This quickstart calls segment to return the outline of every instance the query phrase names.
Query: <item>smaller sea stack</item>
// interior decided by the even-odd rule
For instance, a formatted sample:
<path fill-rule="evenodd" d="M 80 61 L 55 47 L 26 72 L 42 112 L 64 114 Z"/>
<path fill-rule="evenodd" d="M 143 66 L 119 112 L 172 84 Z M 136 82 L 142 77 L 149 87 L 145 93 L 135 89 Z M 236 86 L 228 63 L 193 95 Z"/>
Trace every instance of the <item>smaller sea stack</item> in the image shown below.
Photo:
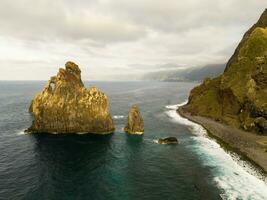
<path fill-rule="evenodd" d="M 125 128 L 124 127 L 124 131 L 130 134 L 135 134 L 142 135 L 144 132 L 144 122 L 140 112 L 139 111 L 137 106 L 135 105 L 133 105 L 130 110 L 128 116 Z"/>

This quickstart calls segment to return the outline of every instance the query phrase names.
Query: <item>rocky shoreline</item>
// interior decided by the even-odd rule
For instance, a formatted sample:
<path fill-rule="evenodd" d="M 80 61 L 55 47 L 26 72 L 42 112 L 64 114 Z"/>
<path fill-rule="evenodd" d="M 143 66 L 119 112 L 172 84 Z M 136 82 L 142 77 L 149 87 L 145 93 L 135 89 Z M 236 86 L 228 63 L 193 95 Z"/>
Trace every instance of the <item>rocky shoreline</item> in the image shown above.
<path fill-rule="evenodd" d="M 267 135 L 267 60 L 267 8 L 261 16 L 257 23 L 255 24 L 247 31 L 236 49 L 234 54 L 228 62 L 224 72 L 215 78 L 205 78 L 203 82 L 191 90 L 188 100 L 188 104 L 184 108 L 185 111 L 197 116 L 203 116 L 244 131 L 256 133 L 260 135 Z"/>
<path fill-rule="evenodd" d="M 209 132 L 210 136 L 215 138 L 215 139 L 220 141 L 228 146 L 232 149 L 237 153 L 240 154 L 259 167 L 267 176 L 267 136 L 259 135 L 252 133 L 243 131 L 239 129 L 235 128 L 229 126 L 205 117 L 195 115 L 191 115 L 190 113 L 184 111 L 182 106 L 177 111 L 181 116 L 186 118 L 196 123 L 201 125 Z"/>

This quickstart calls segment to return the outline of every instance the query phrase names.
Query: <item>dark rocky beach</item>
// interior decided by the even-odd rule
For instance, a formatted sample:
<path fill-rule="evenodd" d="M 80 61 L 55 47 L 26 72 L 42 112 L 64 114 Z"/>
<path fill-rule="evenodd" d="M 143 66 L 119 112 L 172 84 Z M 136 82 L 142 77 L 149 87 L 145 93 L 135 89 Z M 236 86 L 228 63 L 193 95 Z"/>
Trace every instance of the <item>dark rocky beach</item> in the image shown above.
<path fill-rule="evenodd" d="M 224 143 L 236 152 L 244 156 L 258 166 L 267 174 L 267 135 L 258 135 L 254 133 L 246 132 L 242 130 L 229 126 L 205 117 L 193 115 L 189 113 L 184 111 L 183 108 L 179 108 L 177 111 L 181 116 L 201 125 L 209 132 L 210 136 L 215 138 L 220 142 Z"/>

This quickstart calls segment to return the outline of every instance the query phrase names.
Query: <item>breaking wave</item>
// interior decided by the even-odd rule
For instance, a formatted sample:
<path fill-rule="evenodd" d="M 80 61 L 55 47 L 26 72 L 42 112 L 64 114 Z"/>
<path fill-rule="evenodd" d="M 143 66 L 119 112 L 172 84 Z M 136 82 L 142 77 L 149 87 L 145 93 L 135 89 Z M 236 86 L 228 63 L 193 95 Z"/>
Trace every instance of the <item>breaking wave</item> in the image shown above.
<path fill-rule="evenodd" d="M 19 130 L 21 131 L 16 132 L 16 135 L 21 136 L 22 135 L 26 135 L 27 133 L 23 130 Z"/>
<path fill-rule="evenodd" d="M 114 115 L 113 118 L 116 119 L 123 119 L 124 117 L 124 115 Z"/>
<path fill-rule="evenodd" d="M 203 162 L 203 165 L 209 166 L 214 169 L 214 177 L 213 179 L 218 188 L 222 191 L 221 194 L 222 199 L 234 200 L 235 199 L 245 199 L 262 200 L 267 199 L 267 189 L 266 178 L 252 165 L 248 162 L 241 160 L 237 154 L 233 153 L 229 153 L 224 150 L 216 141 L 212 139 L 207 136 L 207 131 L 200 125 L 180 116 L 176 111 L 180 106 L 185 105 L 187 101 L 180 104 L 174 105 L 170 105 L 166 106 L 166 113 L 170 118 L 173 122 L 181 124 L 187 126 L 190 130 L 194 136 L 191 137 L 195 144 L 189 146 L 191 150 L 195 152 Z"/>

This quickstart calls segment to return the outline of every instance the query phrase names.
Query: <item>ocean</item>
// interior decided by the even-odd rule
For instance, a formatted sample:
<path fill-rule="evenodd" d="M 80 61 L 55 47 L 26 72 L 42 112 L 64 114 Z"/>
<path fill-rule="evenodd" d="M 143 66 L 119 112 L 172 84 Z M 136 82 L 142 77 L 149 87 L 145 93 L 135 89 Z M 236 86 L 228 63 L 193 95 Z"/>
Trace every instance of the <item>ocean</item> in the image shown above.
<path fill-rule="evenodd" d="M 85 82 L 87 87 L 95 85 L 109 96 L 111 113 L 117 129 L 113 134 L 105 136 L 97 135 L 74 135 L 24 134 L 24 130 L 30 126 L 32 119 L 28 111 L 29 105 L 35 94 L 44 87 L 45 81 L 0 81 L 0 199 L 59 200 L 85 199 L 96 200 L 130 200 L 134 199 L 151 200 L 163 199 L 174 200 L 192 200 L 203 199 L 207 200 L 220 199 L 267 199 L 267 187 L 266 178 L 252 165 L 234 153 L 224 149 L 212 139 L 207 136 L 207 132 L 201 126 L 179 116 L 176 112 L 177 107 L 187 100 L 190 90 L 198 83 L 168 82 Z M 145 124 L 145 132 L 143 136 L 137 136 L 125 134 L 123 129 L 131 104 L 137 104 L 143 116 Z M 179 145 L 161 145 L 154 143 L 158 138 L 176 136 L 179 141 Z"/>

